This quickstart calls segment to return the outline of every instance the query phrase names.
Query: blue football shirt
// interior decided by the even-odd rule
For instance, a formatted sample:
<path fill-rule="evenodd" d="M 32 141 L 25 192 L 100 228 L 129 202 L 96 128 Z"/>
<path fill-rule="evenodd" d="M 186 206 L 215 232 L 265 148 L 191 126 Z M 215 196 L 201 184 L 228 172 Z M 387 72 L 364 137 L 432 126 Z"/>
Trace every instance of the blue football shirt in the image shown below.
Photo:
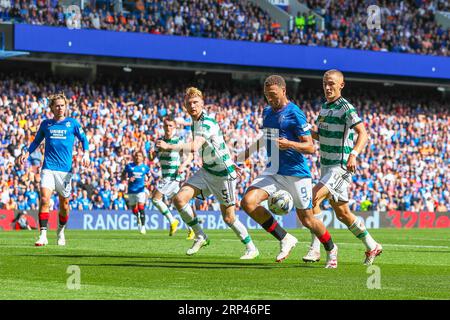
<path fill-rule="evenodd" d="M 88 140 L 78 121 L 72 118 L 65 118 L 64 120 L 58 121 L 51 119 L 44 120 L 41 125 L 36 135 L 34 140 L 29 147 L 29 154 L 33 153 L 43 140 L 45 139 L 45 144 L 44 163 L 42 169 L 65 172 L 71 172 L 72 168 L 73 148 L 75 141 L 75 137 L 82 142 L 83 148 L 86 152 L 89 148 Z"/>
<path fill-rule="evenodd" d="M 306 159 L 304 155 L 292 149 L 280 150 L 276 143 L 276 138 L 285 138 L 292 141 L 300 142 L 299 136 L 310 135 L 310 131 L 311 126 L 308 122 L 304 113 L 298 106 L 291 102 L 279 110 L 275 111 L 268 105 L 263 112 L 263 128 L 264 138 L 266 145 L 268 160 L 267 168 L 264 174 L 277 174 L 286 176 L 305 177 L 311 178 L 311 173 Z"/>
<path fill-rule="evenodd" d="M 128 178 L 135 177 L 135 181 L 129 181 L 128 188 L 128 193 L 133 194 L 140 193 L 145 191 L 145 176 L 150 172 L 150 168 L 147 165 L 143 164 L 137 165 L 134 163 L 130 163 L 125 167 L 125 171 L 127 174 Z"/>

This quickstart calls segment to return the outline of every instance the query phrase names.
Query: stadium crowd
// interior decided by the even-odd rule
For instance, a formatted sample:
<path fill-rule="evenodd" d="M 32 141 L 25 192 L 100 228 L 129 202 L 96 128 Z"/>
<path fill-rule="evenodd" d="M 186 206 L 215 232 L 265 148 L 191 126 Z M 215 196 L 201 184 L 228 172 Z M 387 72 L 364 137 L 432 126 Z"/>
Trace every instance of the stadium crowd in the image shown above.
<path fill-rule="evenodd" d="M 317 32 L 313 33 L 312 42 L 317 45 L 379 51 L 384 51 L 448 56 L 450 43 L 449 30 L 437 24 L 434 20 L 435 11 L 450 11 L 450 5 L 448 1 L 413 0 L 395 1 L 390 0 L 378 1 L 344 0 L 335 1 L 323 0 L 306 0 L 306 4 L 315 12 L 323 17 L 325 21 L 325 32 L 321 33 Z M 380 7 L 381 27 L 369 31 L 367 22 L 368 18 L 368 7 L 373 4 Z M 296 37 L 290 36 L 290 42 L 295 41 Z"/>
<path fill-rule="evenodd" d="M 260 86 L 230 82 L 227 86 L 218 81 L 195 81 L 181 78 L 151 79 L 127 82 L 104 77 L 93 83 L 58 79 L 42 75 L 33 76 L 29 74 L 12 77 L 0 73 L 0 208 L 25 210 L 39 208 L 39 169 L 42 164 L 43 146 L 32 154 L 28 162 L 19 168 L 14 162 L 24 146 L 30 144 L 42 120 L 51 116 L 46 99 L 51 93 L 63 91 L 70 100 L 69 116 L 76 118 L 82 125 L 90 142 L 91 168 L 81 168 L 81 146 L 77 147 L 74 157 L 72 209 L 126 209 L 126 183 L 119 178 L 125 164 L 131 161 L 131 153 L 135 150 L 143 150 L 147 156 L 146 162 L 151 169 L 151 186 L 149 192 L 153 190 L 160 176 L 158 160 L 154 155 L 154 142 L 163 135 L 162 120 L 168 114 L 176 119 L 179 135 L 189 140 L 191 120 L 182 108 L 183 92 L 187 84 L 196 84 L 205 91 L 207 110 L 220 123 L 230 150 L 236 156 L 260 136 L 261 116 L 265 103 Z M 424 94 L 420 92 L 403 92 L 397 88 L 374 91 L 368 88 L 353 88 L 351 84 L 344 91 L 344 96 L 353 103 L 364 120 L 370 134 L 370 144 L 360 156 L 359 169 L 355 176 L 351 191 L 351 207 L 355 210 L 371 210 L 450 211 L 450 118 L 448 101 L 436 94 Z M 317 86 L 301 86 L 291 97 L 304 111 L 309 121 L 313 124 L 323 101 L 320 81 Z M 260 154 L 256 153 L 242 165 L 245 173 L 239 178 L 237 191 L 239 201 L 250 183 L 264 168 L 264 149 Z M 218 210 L 218 205 L 211 197 L 203 202 L 196 200 L 194 204 L 197 210 Z M 308 158 L 315 183 L 320 173 L 318 152 Z M 184 174 L 188 177 L 202 165 L 198 156 Z M 56 207 L 58 200 L 54 195 L 53 202 Z M 152 203 L 148 200 L 147 207 L 152 209 Z"/>
<path fill-rule="evenodd" d="M 366 22 L 368 18 L 367 9 L 374 1 L 348 0 L 331 1 L 327 0 L 308 0 L 304 2 L 312 11 L 305 14 L 300 13 L 295 17 L 290 30 L 286 31 L 263 10 L 249 1 L 225 0 L 195 0 L 179 1 L 138 0 L 123 2 L 123 12 L 115 12 L 111 1 L 88 1 L 81 13 L 78 27 L 117 31 L 227 39 L 305 45 L 360 49 L 365 50 L 398 52 L 449 56 L 450 34 L 449 30 L 437 25 L 434 19 L 434 13 L 438 10 L 449 11 L 449 3 L 444 0 L 424 0 L 384 1 L 380 4 L 381 10 L 381 27 L 373 30 L 368 30 Z M 47 1 L 43 0 L 0 0 L 0 21 L 12 21 L 40 25 L 66 26 L 69 20 L 74 20 L 56 0 Z M 322 31 L 313 14 L 312 10 L 325 18 L 325 29 Z"/>

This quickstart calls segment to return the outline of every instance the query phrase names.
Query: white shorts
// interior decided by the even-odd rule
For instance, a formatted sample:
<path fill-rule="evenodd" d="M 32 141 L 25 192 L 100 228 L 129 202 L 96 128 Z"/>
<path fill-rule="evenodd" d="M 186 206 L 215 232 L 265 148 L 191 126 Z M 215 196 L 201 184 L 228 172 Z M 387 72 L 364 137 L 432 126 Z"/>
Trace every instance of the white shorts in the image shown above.
<path fill-rule="evenodd" d="M 345 202 L 349 202 L 348 190 L 352 178 L 352 174 L 348 171 L 339 166 L 327 166 L 329 167 L 321 166 L 321 177 L 320 182 L 329 190 L 332 199 L 336 202 L 340 201 Z"/>
<path fill-rule="evenodd" d="M 270 195 L 281 189 L 286 191 L 290 193 L 293 199 L 294 207 L 298 209 L 312 209 L 312 178 L 304 178 L 292 176 L 285 176 L 277 174 L 269 175 L 264 175 L 264 173 L 259 176 L 252 182 L 251 187 L 259 188 L 265 191 Z"/>
<path fill-rule="evenodd" d="M 207 172 L 205 169 L 202 168 L 194 174 L 186 183 L 187 184 L 201 190 L 201 194 L 204 200 L 210 195 L 214 195 L 217 199 L 219 203 L 227 207 L 231 206 L 235 204 L 236 181 L 228 178 L 229 177 L 223 177 L 215 176 Z"/>
<path fill-rule="evenodd" d="M 46 169 L 41 171 L 41 188 L 45 188 L 52 191 L 56 191 L 57 193 L 65 198 L 69 198 L 71 193 L 71 187 L 72 173 L 68 172 L 55 171 Z"/>
<path fill-rule="evenodd" d="M 158 183 L 155 189 L 165 196 L 170 199 L 177 194 L 180 189 L 180 185 L 179 181 L 175 180 L 165 179 L 161 179 Z"/>
<path fill-rule="evenodd" d="M 146 193 L 144 192 L 140 192 L 142 193 L 129 193 L 128 196 L 128 206 L 132 209 L 137 203 L 141 203 L 145 204 L 146 202 Z"/>

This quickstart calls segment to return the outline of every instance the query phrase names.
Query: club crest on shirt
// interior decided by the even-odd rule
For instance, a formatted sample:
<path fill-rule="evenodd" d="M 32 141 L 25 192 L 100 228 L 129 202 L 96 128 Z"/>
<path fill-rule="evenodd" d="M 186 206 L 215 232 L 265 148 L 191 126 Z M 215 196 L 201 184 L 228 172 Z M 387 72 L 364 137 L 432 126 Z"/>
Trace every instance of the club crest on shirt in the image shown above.
<path fill-rule="evenodd" d="M 70 122 L 66 122 L 66 124 L 65 124 L 67 128 L 70 128 L 71 127 L 71 123 Z"/>

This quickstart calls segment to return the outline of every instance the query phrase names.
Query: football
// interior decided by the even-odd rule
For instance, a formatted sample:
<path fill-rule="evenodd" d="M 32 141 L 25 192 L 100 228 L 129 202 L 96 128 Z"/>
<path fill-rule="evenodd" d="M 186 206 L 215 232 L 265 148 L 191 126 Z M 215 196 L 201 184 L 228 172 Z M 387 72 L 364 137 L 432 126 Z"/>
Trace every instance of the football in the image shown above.
<path fill-rule="evenodd" d="M 285 215 L 291 211 L 293 207 L 293 199 L 290 193 L 284 190 L 278 190 L 273 194 L 269 197 L 268 201 L 269 205 L 269 208 L 271 212 L 277 215 Z"/>

